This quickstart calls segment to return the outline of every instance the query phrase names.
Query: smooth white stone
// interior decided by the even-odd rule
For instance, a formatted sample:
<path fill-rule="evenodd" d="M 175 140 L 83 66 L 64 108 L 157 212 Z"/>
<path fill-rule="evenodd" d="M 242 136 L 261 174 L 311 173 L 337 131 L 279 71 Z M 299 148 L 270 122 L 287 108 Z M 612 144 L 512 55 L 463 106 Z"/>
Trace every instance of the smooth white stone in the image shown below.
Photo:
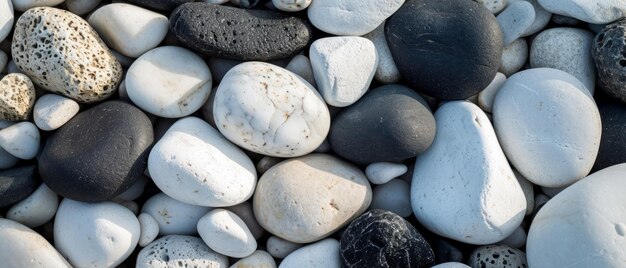
<path fill-rule="evenodd" d="M 522 249 L 526 242 L 527 235 L 525 231 L 522 227 L 518 227 L 510 236 L 501 241 L 500 242 L 500 243 L 508 246 L 513 248 Z"/>
<path fill-rule="evenodd" d="M 300 11 L 306 9 L 311 4 L 312 0 L 272 0 L 272 4 L 278 9 L 283 11 L 294 12 Z"/>
<path fill-rule="evenodd" d="M 170 235 L 158 239 L 154 241 L 139 252 L 136 264 L 136 268 L 172 268 L 176 267 L 180 268 L 184 267 L 193 268 L 191 267 L 214 268 L 225 268 L 229 266 L 228 258 L 211 250 L 200 238 L 192 236 L 174 235 Z"/>
<path fill-rule="evenodd" d="M 349 0 L 313 0 L 307 11 L 310 22 L 317 28 L 325 32 L 335 35 L 346 35 L 359 36 L 370 32 L 380 25 L 384 21 L 399 9 L 405 1 L 403 0 L 389 0 L 382 4 L 376 0 L 363 0 L 359 1 Z"/>
<path fill-rule="evenodd" d="M 529 2 L 523 1 L 518 1 L 511 3 L 496 17 L 503 34 L 503 38 L 504 46 L 508 46 L 514 41 L 522 36 L 533 23 L 535 19 L 535 11 L 533 6 Z"/>
<path fill-rule="evenodd" d="M 50 7 L 58 5 L 64 2 L 64 0 L 12 0 L 13 7 L 16 11 L 23 12 L 34 7 L 41 7 L 46 6 Z"/>
<path fill-rule="evenodd" d="M 286 69 L 298 75 L 303 78 L 308 82 L 314 87 L 316 86 L 316 83 L 311 64 L 309 58 L 303 55 L 295 55 L 289 63 L 285 68 Z"/>
<path fill-rule="evenodd" d="M 78 113 L 80 108 L 77 102 L 69 98 L 54 94 L 46 94 L 38 98 L 34 106 L 33 115 L 35 124 L 42 130 L 49 131 L 57 129 L 66 123 Z"/>
<path fill-rule="evenodd" d="M 374 184 L 384 184 L 395 178 L 396 178 L 406 173 L 408 169 L 406 165 L 402 164 L 387 162 L 378 162 L 370 164 L 366 167 L 365 173 L 370 182 Z"/>
<path fill-rule="evenodd" d="M 401 75 L 396 65 L 389 48 L 385 35 L 384 31 L 385 25 L 385 21 L 381 25 L 371 32 L 363 36 L 373 42 L 375 46 L 379 59 L 377 67 L 375 72 L 374 77 L 377 81 L 385 84 L 389 84 L 396 83 L 400 81 Z"/>
<path fill-rule="evenodd" d="M 230 257 L 241 258 L 251 255 L 257 249 L 257 244 L 255 239 L 244 222 L 236 214 L 224 209 L 214 209 L 201 218 L 197 224 L 198 233 L 203 240 L 210 248 L 219 253 Z"/>
<path fill-rule="evenodd" d="M 14 12 L 12 2 L 12 0 L 0 0 L 0 42 L 4 41 L 8 36 L 13 26 L 14 20 Z M 3 69 L 3 65 L 0 59 L 0 73 Z"/>
<path fill-rule="evenodd" d="M 507 5 L 507 0 L 477 0 L 476 2 L 483 4 L 491 13 L 496 14 L 503 10 Z"/>
<path fill-rule="evenodd" d="M 574 1 L 568 0 L 539 0 L 539 3 L 547 10 L 554 13 L 575 18 L 584 22 L 599 24 L 610 23 L 626 16 L 626 1 L 620 0 L 578 0 Z"/>
<path fill-rule="evenodd" d="M 328 238 L 318 242 L 305 246 L 291 253 L 280 263 L 279 268 L 318 268 L 322 267 L 327 268 L 341 268 L 340 245 L 338 241 L 332 238 Z"/>
<path fill-rule="evenodd" d="M 498 72 L 490 84 L 483 90 L 478 94 L 478 104 L 483 111 L 490 113 L 492 112 L 493 101 L 499 90 L 506 80 L 508 78 L 503 74 Z"/>
<path fill-rule="evenodd" d="M 139 222 L 141 231 L 138 244 L 142 247 L 146 246 L 156 239 L 159 233 L 159 226 L 156 220 L 150 214 L 146 213 L 141 213 L 138 217 Z"/>
<path fill-rule="evenodd" d="M 523 38 L 519 38 L 511 43 L 509 46 L 504 47 L 501 60 L 501 64 L 498 71 L 508 77 L 520 70 L 525 64 L 528 58 L 529 52 L 527 41 Z"/>
<path fill-rule="evenodd" d="M 34 228 L 42 225 L 50 221 L 54 216 L 57 210 L 59 202 L 57 195 L 44 184 L 42 183 L 29 197 L 13 205 L 8 211 L 6 215 L 7 218 L 25 225 L 31 228 Z"/>
<path fill-rule="evenodd" d="M 524 193 L 526 201 L 527 206 L 526 211 L 526 215 L 531 215 L 534 210 L 535 201 L 534 200 L 535 193 L 534 192 L 534 185 L 516 170 L 514 169 L 513 171 Z"/>
<path fill-rule="evenodd" d="M 277 268 L 276 263 L 272 256 L 266 252 L 262 250 L 257 250 L 251 255 L 245 258 L 241 259 L 229 267 L 232 268 Z"/>
<path fill-rule="evenodd" d="M 318 89 L 326 102 L 330 105 L 338 107 L 345 107 L 354 103 L 363 96 L 368 89 L 376 71 L 378 64 L 378 54 L 374 45 L 370 40 L 360 37 L 347 37 L 330 37 L 318 39 L 311 45 L 309 52 L 310 59 Z"/>
<path fill-rule="evenodd" d="M 65 4 L 68 10 L 69 11 L 77 15 L 81 16 L 86 14 L 90 12 L 98 6 L 101 2 L 101 0 L 65 0 Z"/>
<path fill-rule="evenodd" d="M 255 217 L 253 209 L 251 202 L 244 202 L 234 206 L 224 208 L 240 217 L 246 225 L 254 237 L 255 239 L 259 239 L 264 235 L 265 231 L 258 223 Z"/>
<path fill-rule="evenodd" d="M 444 104 L 434 115 L 437 123 L 437 132 L 433 143 L 428 150 L 418 157 L 415 166 L 411 188 L 411 200 L 414 214 L 423 226 L 436 234 L 459 241 L 472 244 L 487 244 L 497 242 L 509 236 L 521 223 L 525 214 L 526 204 L 524 194 L 507 161 L 490 122 L 482 110 L 475 105 L 465 101 L 455 101 Z"/>
<path fill-rule="evenodd" d="M 122 193 L 115 197 L 115 199 L 120 200 L 132 201 L 138 198 L 143 194 L 145 187 L 148 182 L 146 178 L 142 176 L 128 189 Z"/>
<path fill-rule="evenodd" d="M 39 150 L 40 140 L 40 136 L 38 128 L 33 123 L 26 121 L 15 124 L 1 130 L 0 131 L 0 147 L 15 157 L 26 160 L 34 158 Z"/>
<path fill-rule="evenodd" d="M 535 19 L 533 23 L 526 31 L 523 36 L 529 36 L 543 30 L 550 21 L 552 15 L 553 14 L 543 8 L 537 0 L 508 0 L 509 4 L 520 1 L 524 1 L 532 4 L 535 12 Z"/>
<path fill-rule="evenodd" d="M 283 259 L 294 251 L 304 246 L 303 244 L 297 243 L 292 242 L 281 238 L 276 236 L 270 236 L 267 241 L 266 246 L 267 250 L 269 254 L 276 258 Z"/>
<path fill-rule="evenodd" d="M 376 186 L 373 190 L 373 198 L 369 209 L 381 209 L 393 212 L 402 217 L 408 217 L 413 213 L 411 205 L 410 194 L 410 184 L 400 179 L 394 179 L 384 184 Z"/>
<path fill-rule="evenodd" d="M 128 96 L 140 108 L 157 116 L 169 118 L 177 118 L 187 116 L 198 110 L 208 99 L 212 85 L 212 80 L 210 71 L 204 60 L 191 51 L 184 48 L 171 46 L 165 46 L 156 48 L 147 52 L 133 62 L 127 73 L 125 83 Z"/>
<path fill-rule="evenodd" d="M 210 208 L 183 203 L 172 198 L 163 193 L 158 193 L 146 201 L 142 208 L 141 212 L 151 215 L 157 222 L 159 229 L 159 234 L 163 236 L 172 234 L 183 235 L 191 235 L 196 234 L 196 226 L 199 219 L 212 209 Z"/>
<path fill-rule="evenodd" d="M 9 268 L 34 267 L 63 267 L 67 268 L 71 267 L 70 265 L 44 237 L 27 227 L 14 221 L 0 218 L 0 258 L 2 261 L 2 267 Z"/>
<path fill-rule="evenodd" d="M 470 268 L 470 266 L 468 266 L 465 264 L 457 262 L 445 262 L 447 263 L 443 263 L 430 267 L 433 268 Z"/>

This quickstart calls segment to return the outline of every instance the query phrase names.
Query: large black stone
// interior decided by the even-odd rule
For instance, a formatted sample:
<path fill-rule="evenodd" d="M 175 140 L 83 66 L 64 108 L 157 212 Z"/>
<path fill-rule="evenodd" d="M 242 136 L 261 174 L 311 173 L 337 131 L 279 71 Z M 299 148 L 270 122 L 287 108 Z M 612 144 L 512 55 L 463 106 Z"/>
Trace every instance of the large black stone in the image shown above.
<path fill-rule="evenodd" d="M 163 11 L 168 11 L 172 10 L 178 6 L 185 3 L 194 1 L 192 0 L 127 0 L 128 2 L 150 8 Z"/>
<path fill-rule="evenodd" d="M 424 239 L 416 229 L 400 216 L 388 211 L 375 209 L 360 216 L 351 223 L 342 236 L 340 243 L 341 256 L 344 267 L 431 267 L 434 263 L 435 256 L 430 246 Z"/>
<path fill-rule="evenodd" d="M 592 56 L 594 60 L 598 74 L 599 88 L 612 97 L 624 103 L 626 103 L 626 22 L 625 18 L 606 26 L 597 34 L 592 45 Z"/>
<path fill-rule="evenodd" d="M 424 99 L 411 89 L 400 85 L 388 85 L 374 89 L 357 102 L 343 110 L 336 116 L 332 123 L 329 135 L 329 141 L 333 150 L 342 157 L 359 164 L 367 164 L 375 162 L 399 162 L 418 155 L 429 147 L 434 139 L 436 127 L 435 120 Z"/>
<path fill-rule="evenodd" d="M 36 166 L 23 166 L 0 171 L 0 207 L 8 206 L 23 200 L 31 194 L 37 188 L 36 171 Z"/>
<path fill-rule="evenodd" d="M 170 17 L 170 29 L 183 45 L 208 55 L 216 57 L 241 60 L 268 60 L 285 58 L 293 56 L 305 47 L 312 38 L 312 29 L 309 23 L 300 18 L 277 12 L 265 10 L 249 10 L 206 3 L 199 2 L 184 4 L 175 9 Z"/>
<path fill-rule="evenodd" d="M 117 101 L 105 102 L 78 114 L 49 137 L 39 160 L 39 169 L 40 175 L 48 187 L 63 197 L 81 201 L 95 202 L 109 200 L 129 188 L 144 172 L 150 147 L 153 141 L 153 130 L 150 120 L 142 111 L 132 105 Z"/>
<path fill-rule="evenodd" d="M 600 114 L 602 125 L 602 134 L 598 153 L 592 172 L 603 169 L 607 167 L 622 163 L 626 163 L 626 105 L 619 102 L 607 99 L 598 99 L 597 104 Z"/>
<path fill-rule="evenodd" d="M 426 94 L 439 99 L 465 99 L 476 94 L 488 86 L 496 74 L 501 60 L 503 42 L 501 30 L 494 16 L 480 4 L 473 1 L 463 0 L 409 0 L 393 15 L 387 20 L 385 28 L 386 36 L 392 55 L 399 70 L 406 82 Z"/>

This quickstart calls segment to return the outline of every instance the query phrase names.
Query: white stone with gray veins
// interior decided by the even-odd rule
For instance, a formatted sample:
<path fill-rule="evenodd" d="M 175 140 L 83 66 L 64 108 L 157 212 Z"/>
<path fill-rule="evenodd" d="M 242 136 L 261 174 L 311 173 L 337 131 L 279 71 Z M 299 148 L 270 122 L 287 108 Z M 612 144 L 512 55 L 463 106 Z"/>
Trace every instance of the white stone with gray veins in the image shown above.
<path fill-rule="evenodd" d="M 59 201 L 57 194 L 50 189 L 44 184 L 42 183 L 29 197 L 13 205 L 9 210 L 6 215 L 7 218 L 23 224 L 31 228 L 34 228 L 43 225 L 52 219 L 56 213 L 58 207 Z"/>
<path fill-rule="evenodd" d="M 283 11 L 294 12 L 300 11 L 306 9 L 311 4 L 312 0 L 272 0 L 272 4 L 278 9 Z"/>
<path fill-rule="evenodd" d="M 315 27 L 325 32 L 335 35 L 360 36 L 372 31 L 376 28 L 401 7 L 405 0 L 386 0 L 383 5 L 379 0 L 363 0 L 359 1 L 349 0 L 313 0 L 307 11 L 309 20 Z"/>
<path fill-rule="evenodd" d="M 34 123 L 42 130 L 49 131 L 57 129 L 66 123 L 79 112 L 79 104 L 73 100 L 56 94 L 47 94 L 40 97 L 35 104 L 33 112 Z"/>
<path fill-rule="evenodd" d="M 533 5 L 535 13 L 535 19 L 531 26 L 529 27 L 523 35 L 524 37 L 529 36 L 543 30 L 550 21 L 552 15 L 553 14 L 543 8 L 537 0 L 508 0 L 510 4 L 520 1 L 524 1 L 529 3 Z"/>
<path fill-rule="evenodd" d="M 283 157 L 294 157 L 308 154 L 314 150 L 323 142 L 327 135 L 330 127 L 330 115 L 327 107 L 323 100 L 314 88 L 302 78 L 278 66 L 261 62 L 245 62 L 234 67 L 225 75 L 217 90 L 213 106 L 213 115 L 218 129 L 224 136 L 234 143 L 250 151 L 270 156 Z"/>
<path fill-rule="evenodd" d="M 66 4 L 68 10 L 73 13 L 81 16 L 86 14 L 90 12 L 98 6 L 101 2 L 101 0 L 65 0 L 65 6 Z"/>
<path fill-rule="evenodd" d="M 158 236 L 159 232 L 159 226 L 155 219 L 150 214 L 144 213 L 138 214 L 138 219 L 140 226 L 141 231 L 138 243 L 140 247 L 144 247 L 151 243 Z"/>
<path fill-rule="evenodd" d="M 194 267 L 225 268 L 229 266 L 228 258 L 211 250 L 200 238 L 192 236 L 176 235 L 170 235 L 159 238 L 151 243 L 139 252 L 136 263 L 136 268 L 151 268 Z"/>
<path fill-rule="evenodd" d="M 340 243 L 336 240 L 332 238 L 328 238 L 323 240 L 307 245 L 291 253 L 280 263 L 279 268 L 340 268 L 342 263 L 340 255 Z"/>
<path fill-rule="evenodd" d="M 243 220 L 233 213 L 224 209 L 215 209 L 202 217 L 197 224 L 197 229 L 200 236 L 209 247 L 215 251 L 226 256 L 237 258 L 243 258 L 248 256 L 255 252 L 257 247 L 257 242 L 250 232 Z"/>
<path fill-rule="evenodd" d="M 5 76 L 0 79 L 0 120 L 17 121 L 25 120 L 30 117 L 35 101 L 36 96 L 34 85 L 26 75 L 13 73 Z"/>
<path fill-rule="evenodd" d="M 502 85 L 503 85 L 507 78 L 504 74 L 498 72 L 490 84 L 483 90 L 478 94 L 478 104 L 483 111 L 490 113 L 492 112 L 493 101 L 499 90 Z"/>
<path fill-rule="evenodd" d="M 43 237 L 38 233 L 27 227 L 14 221 L 7 219 L 3 219 L 0 215 L 0 258 L 2 261 L 2 266 L 8 268 L 33 267 L 43 267 L 66 268 L 72 267 L 54 247 Z"/>
<path fill-rule="evenodd" d="M 14 18 L 14 12 L 12 4 L 12 0 L 0 0 L 0 42 L 4 41 L 8 36 L 13 26 Z M 3 68 L 3 64 L 0 64 L 0 73 Z"/>
<path fill-rule="evenodd" d="M 507 5 L 507 0 L 476 0 L 476 2 L 483 4 L 491 13 L 496 14 L 503 10 Z"/>
<path fill-rule="evenodd" d="M 363 96 L 368 89 L 376 71 L 378 64 L 378 54 L 373 42 L 365 38 L 359 37 L 343 36 L 345 37 L 330 37 L 318 39 L 312 43 L 309 52 L 310 59 L 318 89 L 326 102 L 330 105 L 337 107 L 345 107 L 354 103 Z"/>
<path fill-rule="evenodd" d="M 23 12 L 27 11 L 29 9 L 36 7 L 50 7 L 55 6 L 64 2 L 66 0 L 12 0 L 13 6 L 16 11 Z"/>
<path fill-rule="evenodd" d="M 508 46 L 514 41 L 522 36 L 525 32 L 533 23 L 535 19 L 535 11 L 533 7 L 529 2 L 523 1 L 518 1 L 508 5 L 504 11 L 503 11 L 496 17 L 501 30 L 502 29 L 504 46 Z"/>
<path fill-rule="evenodd" d="M 561 70 L 546 68 L 536 68 L 519 72 L 508 78 L 496 97 L 493 107 L 493 121 L 500 143 L 510 162 L 523 176 L 535 184 L 548 187 L 559 187 L 571 184 L 586 176 L 594 164 L 599 148 L 602 128 L 598 109 L 590 93 L 580 81 L 573 76 Z"/>
<path fill-rule="evenodd" d="M 613 22 L 621 18 L 626 17 L 626 1 L 620 0 L 579 0 L 575 1 L 569 0 L 538 0 L 541 5 L 547 10 L 553 13 L 572 17 L 585 22 L 596 24 L 604 24 Z"/>
<path fill-rule="evenodd" d="M 437 132 L 433 143 L 428 150 L 418 157 L 415 164 L 411 188 L 411 201 L 414 214 L 421 224 L 432 232 L 451 239 L 472 244 L 486 244 L 498 242 L 511 234 L 521 223 L 525 215 L 526 205 L 524 194 L 499 144 L 498 140 L 489 120 L 483 111 L 474 104 L 463 101 L 453 101 L 445 104 L 439 108 L 435 114 L 437 125 Z"/>
<path fill-rule="evenodd" d="M 158 193 L 147 200 L 143 206 L 141 212 L 151 215 L 155 220 L 158 225 L 158 233 L 162 236 L 174 234 L 187 235 L 193 235 L 197 233 L 196 225 L 199 219 L 212 209 L 211 208 L 183 203 L 172 198 L 163 193 Z"/>
<path fill-rule="evenodd" d="M 98 35 L 85 20 L 65 10 L 47 7 L 39 7 L 30 9 L 21 15 L 16 23 L 12 45 L 12 58 L 19 69 L 31 78 L 34 84 L 44 89 L 64 95 L 79 102 L 88 103 L 97 102 L 109 97 L 116 91 L 122 76 L 122 67 Z"/>
<path fill-rule="evenodd" d="M 195 117 L 187 117 L 177 121 L 153 147 L 148 158 L 148 168 L 153 180 L 159 189 L 169 196 L 182 202 L 198 206 L 219 207 L 232 206 L 244 202 L 252 196 L 257 180 L 255 166 L 247 155 L 239 148 L 228 141 L 216 130 L 204 121 Z"/>
<path fill-rule="evenodd" d="M 408 168 L 406 165 L 402 164 L 387 162 L 376 162 L 368 165 L 365 170 L 365 173 L 370 182 L 374 184 L 384 184 L 395 178 L 399 177 L 407 172 Z"/>
<path fill-rule="evenodd" d="M 541 32 L 533 40 L 530 51 L 530 64 L 531 68 L 539 68 L 544 67 L 558 69 L 571 74 L 582 82 L 593 96 L 595 87 L 596 73 L 595 64 L 592 57 L 592 45 L 595 35 L 586 30 L 574 28 L 552 28 Z"/>
<path fill-rule="evenodd" d="M 286 69 L 298 75 L 303 78 L 308 82 L 314 87 L 316 86 L 316 82 L 314 76 L 312 67 L 309 58 L 303 55 L 295 55 L 289 63 L 285 68 Z"/>
<path fill-rule="evenodd" d="M 1 130 L 0 131 L 0 147 L 15 157 L 26 160 L 33 159 L 39 150 L 40 144 L 40 134 L 38 128 L 32 123 L 28 121 L 17 123 Z"/>
<path fill-rule="evenodd" d="M 507 77 L 515 73 L 524 67 L 529 55 L 529 50 L 527 42 L 525 38 L 519 38 L 511 43 L 509 46 L 504 47 L 501 59 L 501 63 L 498 72 L 502 73 Z"/>
<path fill-rule="evenodd" d="M 380 82 L 386 84 L 396 83 L 400 81 L 401 76 L 399 71 L 396 66 L 389 48 L 385 35 L 384 30 L 385 22 L 384 22 L 373 31 L 363 36 L 373 42 L 375 46 L 379 59 L 374 78 L 375 79 Z"/>
<path fill-rule="evenodd" d="M 276 263 L 272 256 L 265 251 L 261 250 L 256 250 L 253 254 L 242 259 L 241 259 L 229 267 L 232 268 L 277 268 Z"/>

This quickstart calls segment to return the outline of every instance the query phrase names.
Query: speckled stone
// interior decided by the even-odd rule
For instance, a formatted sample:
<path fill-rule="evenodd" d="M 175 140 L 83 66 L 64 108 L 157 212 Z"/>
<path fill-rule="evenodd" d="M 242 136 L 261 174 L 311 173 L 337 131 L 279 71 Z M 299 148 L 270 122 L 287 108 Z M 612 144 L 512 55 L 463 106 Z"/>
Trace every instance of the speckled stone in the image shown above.
<path fill-rule="evenodd" d="M 621 101 L 622 103 L 626 103 L 626 73 L 623 68 L 626 68 L 626 18 L 604 27 L 595 37 L 592 47 L 592 56 L 595 62 L 599 84 L 599 88 L 605 92 L 610 96 Z"/>
<path fill-rule="evenodd" d="M 188 2 L 193 2 L 193 0 L 129 0 L 126 2 L 129 2 L 143 6 L 153 9 L 164 11 L 169 11 L 174 9 L 178 6 Z"/>
<path fill-rule="evenodd" d="M 0 119 L 3 120 L 14 121 L 27 120 L 30 115 L 35 103 L 35 89 L 33 84 L 27 76 L 22 74 L 13 73 L 5 76 L 0 80 L 0 106 Z"/>
<path fill-rule="evenodd" d="M 31 193 L 35 191 L 37 187 L 36 176 L 36 166 L 25 166 L 0 171 L 0 207 L 4 207 L 20 201 L 28 197 Z"/>
<path fill-rule="evenodd" d="M 286 58 L 293 56 L 305 47 L 312 38 L 312 28 L 306 21 L 300 18 L 273 11 L 263 10 L 248 10 L 200 2 L 184 4 L 173 11 L 170 17 L 170 30 L 182 44 L 199 51 L 210 56 L 243 60 L 266 60 Z"/>
<path fill-rule="evenodd" d="M 526 259 L 526 254 L 522 251 L 510 247 L 505 245 L 496 245 L 483 246 L 475 250 L 471 255 L 468 264 L 472 267 L 497 268 L 519 268 L 528 267 Z"/>
<path fill-rule="evenodd" d="M 434 263 L 435 257 L 431 247 L 424 239 L 418 231 L 407 221 L 398 215 L 388 211 L 375 209 L 366 213 L 354 220 L 348 227 L 341 237 L 340 246 L 342 260 L 344 267 L 431 267 Z"/>
<path fill-rule="evenodd" d="M 88 103 L 100 101 L 112 95 L 117 88 L 122 77 L 122 67 L 98 35 L 85 20 L 65 10 L 47 7 L 37 7 L 29 10 L 22 14 L 16 23 L 12 47 L 12 53 L 13 59 L 18 68 L 32 79 L 34 84 L 44 89 L 67 96 L 79 102 Z"/>
<path fill-rule="evenodd" d="M 200 238 L 192 236 L 174 235 L 170 235 L 158 239 L 154 241 L 139 252 L 136 264 L 136 268 L 155 268 L 178 267 L 199 267 L 224 268 L 228 267 L 228 258 L 211 250 Z"/>

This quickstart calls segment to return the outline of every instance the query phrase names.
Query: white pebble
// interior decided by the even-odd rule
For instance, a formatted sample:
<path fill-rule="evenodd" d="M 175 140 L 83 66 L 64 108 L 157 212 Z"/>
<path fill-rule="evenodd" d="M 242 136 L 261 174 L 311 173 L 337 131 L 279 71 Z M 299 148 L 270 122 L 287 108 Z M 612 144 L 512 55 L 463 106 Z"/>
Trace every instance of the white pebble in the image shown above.
<path fill-rule="evenodd" d="M 402 217 L 408 217 L 413 213 L 412 210 L 410 198 L 410 185 L 402 179 L 394 179 L 384 184 L 376 186 L 373 190 L 373 195 L 372 202 L 369 209 L 381 209 L 393 212 Z"/>
<path fill-rule="evenodd" d="M 503 10 L 507 5 L 507 0 L 477 0 L 476 2 L 483 4 L 491 13 L 496 14 Z"/>
<path fill-rule="evenodd" d="M 304 246 L 304 244 L 296 243 L 286 240 L 276 236 L 270 236 L 267 241 L 266 246 L 267 250 L 269 254 L 276 258 L 283 259 L 294 251 Z"/>
<path fill-rule="evenodd" d="M 251 255 L 256 250 L 257 246 L 256 241 L 243 221 L 236 214 L 224 209 L 215 209 L 208 213 L 199 220 L 197 226 L 200 236 L 210 248 L 219 253 L 230 257 L 241 258 Z"/>
<path fill-rule="evenodd" d="M 401 7 L 405 0 L 386 0 L 383 5 L 379 0 L 362 0 L 358 1 L 350 0 L 314 0 L 308 8 L 307 13 L 310 22 L 317 28 L 325 32 L 335 35 L 346 35 L 359 36 L 370 32 L 380 25 L 384 21 L 393 14 Z"/>
<path fill-rule="evenodd" d="M 251 202 L 244 202 L 234 206 L 224 208 L 233 213 L 241 218 L 248 228 L 253 235 L 255 239 L 260 239 L 265 232 L 265 230 L 260 226 L 255 217 L 253 209 Z"/>
<path fill-rule="evenodd" d="M 157 239 L 140 251 L 137 257 L 136 268 L 172 268 L 176 267 L 181 268 L 185 267 L 190 268 L 194 267 L 211 268 L 224 268 L 228 267 L 228 258 L 211 250 L 200 238 L 192 236 L 174 235 L 170 235 Z"/>
<path fill-rule="evenodd" d="M 527 205 L 526 215 L 531 215 L 534 210 L 534 203 L 535 205 L 534 196 L 535 196 L 534 189 L 534 185 L 516 170 L 514 169 L 513 171 L 524 193 Z"/>
<path fill-rule="evenodd" d="M 508 46 L 515 40 L 523 36 L 526 31 L 533 23 L 535 19 L 535 11 L 533 6 L 529 2 L 523 1 L 518 1 L 508 5 L 497 17 L 498 22 L 502 31 L 503 35 L 504 46 Z"/>
<path fill-rule="evenodd" d="M 311 4 L 312 0 L 272 0 L 272 4 L 278 9 L 283 11 L 294 12 L 300 11 L 305 9 Z"/>
<path fill-rule="evenodd" d="M 378 55 L 379 61 L 374 75 L 374 79 L 381 83 L 386 84 L 396 83 L 400 81 L 401 75 L 397 67 L 393 58 L 390 50 L 385 36 L 384 29 L 385 24 L 384 21 L 381 25 L 371 32 L 363 36 L 373 42 L 375 46 Z"/>
<path fill-rule="evenodd" d="M 30 196 L 16 204 L 13 205 L 9 210 L 6 215 L 7 218 L 23 224 L 31 228 L 34 228 L 43 225 L 52 219 L 56 213 L 59 201 L 57 195 L 44 184 L 42 183 Z"/>
<path fill-rule="evenodd" d="M 0 146 L 9 153 L 18 158 L 26 160 L 34 158 L 39 150 L 40 140 L 40 133 L 36 126 L 32 122 L 24 121 L 26 122 L 21 122 L 0 130 Z"/>
<path fill-rule="evenodd" d="M 511 43 L 509 46 L 504 47 L 501 60 L 501 64 L 498 71 L 502 73 L 506 76 L 510 76 L 520 70 L 525 64 L 528 58 L 529 53 L 528 44 L 524 38 L 519 38 Z"/>
<path fill-rule="evenodd" d="M 50 267 L 67 268 L 71 267 L 59 252 L 43 237 L 38 233 L 27 227 L 14 221 L 0 218 L 0 260 L 2 260 L 2 267 L 10 268 L 31 267 Z"/>
<path fill-rule="evenodd" d="M 406 173 L 408 169 L 406 165 L 402 164 L 387 162 L 379 162 L 370 164 L 366 168 L 365 173 L 369 181 L 374 184 L 384 184 L 395 178 L 396 178 Z"/>
<path fill-rule="evenodd" d="M 526 242 L 527 235 L 524 229 L 520 226 L 508 237 L 498 243 L 500 243 L 506 245 L 513 248 L 522 249 Z"/>
<path fill-rule="evenodd" d="M 156 220 L 149 214 L 145 213 L 141 213 L 138 217 L 139 222 L 141 231 L 138 244 L 142 247 L 144 247 L 151 243 L 158 236 L 159 230 L 159 226 Z"/>
<path fill-rule="evenodd" d="M 494 100 L 496 95 L 501 86 L 506 82 L 507 77 L 503 74 L 498 72 L 490 84 L 483 90 L 478 94 L 478 103 L 480 107 L 483 111 L 491 113 L 492 111 L 493 100 Z"/>
<path fill-rule="evenodd" d="M 340 245 L 338 241 L 332 238 L 329 238 L 313 243 L 303 247 L 291 253 L 280 263 L 279 268 L 340 268 L 342 262 L 340 256 Z"/>
<path fill-rule="evenodd" d="M 285 68 L 286 69 L 298 75 L 304 79 L 308 82 L 314 87 L 316 86 L 316 82 L 314 76 L 312 67 L 309 58 L 303 55 L 295 55 L 291 60 Z"/>
<path fill-rule="evenodd" d="M 13 6 L 16 11 L 25 12 L 25 11 L 34 7 L 42 7 L 46 6 L 50 7 L 55 6 L 64 2 L 66 0 L 12 0 L 12 2 Z"/>
<path fill-rule="evenodd" d="M 12 2 L 12 0 L 0 0 L 0 42 L 4 41 L 8 36 L 13 26 L 14 18 L 14 12 Z M 4 69 L 0 59 L 0 72 Z"/>
<path fill-rule="evenodd" d="M 80 108 L 77 102 L 69 98 L 54 94 L 47 94 L 42 96 L 36 101 L 33 112 L 34 123 L 42 130 L 49 131 L 57 129 L 66 123 L 78 113 Z"/>
<path fill-rule="evenodd" d="M 210 208 L 183 203 L 172 198 L 163 193 L 159 193 L 147 200 L 143 206 L 141 212 L 151 215 L 156 221 L 159 227 L 159 234 L 163 236 L 172 234 L 183 235 L 191 235 L 196 234 L 196 224 L 201 217 L 211 210 Z"/>
<path fill-rule="evenodd" d="M 256 250 L 253 254 L 238 261 L 229 267 L 232 268 L 277 268 L 276 263 L 272 256 L 266 252 L 262 250 Z"/>
<path fill-rule="evenodd" d="M 0 73 L 2 73 L 7 65 L 8 61 L 8 55 L 2 50 L 0 50 Z M 0 1 L 4 1 L 5 0 L 0 0 Z"/>

